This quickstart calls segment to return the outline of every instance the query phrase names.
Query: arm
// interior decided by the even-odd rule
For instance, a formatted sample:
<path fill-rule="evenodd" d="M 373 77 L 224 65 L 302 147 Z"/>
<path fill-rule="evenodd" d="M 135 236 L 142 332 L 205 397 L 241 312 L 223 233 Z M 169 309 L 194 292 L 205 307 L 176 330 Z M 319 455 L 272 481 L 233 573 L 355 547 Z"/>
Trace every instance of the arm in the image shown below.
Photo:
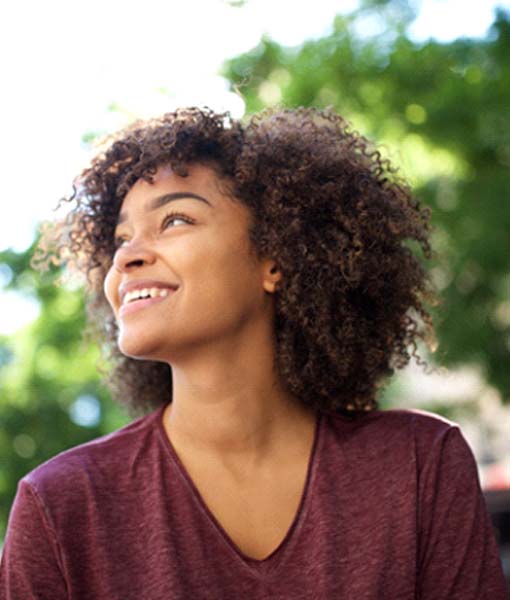
<path fill-rule="evenodd" d="M 63 573 L 58 544 L 53 530 L 48 522 L 43 506 L 36 493 L 26 481 L 20 480 L 18 491 L 11 511 L 6 538 L 0 565 L 0 600 L 68 600 L 67 586 Z"/>
<path fill-rule="evenodd" d="M 505 600 L 509 598 L 502 570 L 492 525 L 480 487 L 476 464 L 472 453 L 458 427 L 451 427 L 429 448 L 426 462 L 420 474 L 418 520 L 419 547 L 418 552 L 418 598 L 425 600 Z"/>

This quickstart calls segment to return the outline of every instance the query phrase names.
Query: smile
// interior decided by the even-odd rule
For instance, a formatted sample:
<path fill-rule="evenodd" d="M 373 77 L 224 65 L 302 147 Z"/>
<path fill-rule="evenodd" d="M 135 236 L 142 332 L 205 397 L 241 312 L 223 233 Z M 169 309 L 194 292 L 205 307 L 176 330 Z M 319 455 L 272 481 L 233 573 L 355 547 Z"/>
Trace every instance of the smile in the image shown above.
<path fill-rule="evenodd" d="M 167 288 L 152 288 L 148 289 L 136 290 L 132 292 L 128 292 L 124 297 L 122 305 L 119 311 L 119 318 L 131 313 L 161 302 L 165 300 L 169 295 L 173 294 L 176 290 Z"/>
<path fill-rule="evenodd" d="M 159 296 L 166 297 L 171 291 L 167 288 L 158 288 L 154 287 L 152 288 L 147 288 L 135 290 L 126 293 L 123 299 L 122 303 L 123 305 L 133 301 L 149 297 L 154 298 Z"/>

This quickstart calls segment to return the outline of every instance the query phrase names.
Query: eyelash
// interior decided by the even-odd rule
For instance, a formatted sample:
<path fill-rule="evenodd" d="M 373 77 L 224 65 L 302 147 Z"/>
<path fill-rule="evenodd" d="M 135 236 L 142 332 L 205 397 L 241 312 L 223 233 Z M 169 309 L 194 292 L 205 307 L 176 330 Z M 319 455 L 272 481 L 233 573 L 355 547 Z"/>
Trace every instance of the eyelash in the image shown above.
<path fill-rule="evenodd" d="M 181 213 L 173 211 L 169 213 L 163 218 L 162 223 L 162 229 L 166 229 L 169 222 L 175 219 L 180 219 L 184 221 L 189 224 L 194 224 L 195 220 Z M 116 250 L 120 248 L 121 244 L 126 240 L 123 238 L 115 238 L 114 242 L 114 246 Z"/>
<path fill-rule="evenodd" d="M 181 213 L 177 212 L 169 212 L 164 218 L 162 222 L 163 223 L 163 227 L 165 228 L 169 221 L 178 218 L 188 223 L 189 224 L 193 224 L 195 221 L 191 218 Z"/>

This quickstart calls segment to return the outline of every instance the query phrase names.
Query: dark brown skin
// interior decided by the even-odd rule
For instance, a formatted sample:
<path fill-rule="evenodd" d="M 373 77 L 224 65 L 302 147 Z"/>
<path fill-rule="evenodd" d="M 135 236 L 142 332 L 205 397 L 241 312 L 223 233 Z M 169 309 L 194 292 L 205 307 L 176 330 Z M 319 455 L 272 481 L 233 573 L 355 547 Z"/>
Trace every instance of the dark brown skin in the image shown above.
<path fill-rule="evenodd" d="M 174 387 L 173 377 L 180 377 L 177 365 L 169 362 L 169 354 L 134 354 L 124 347 L 124 334 L 103 293 L 103 282 L 114 259 L 114 240 L 120 208 L 130 191 L 150 180 L 163 164 L 183 180 L 200 164 L 214 170 L 220 191 L 236 205 L 247 210 L 248 236 L 254 256 L 270 270 L 276 267 L 279 278 L 274 292 L 262 291 L 260 310 L 273 304 L 274 378 L 288 395 L 307 409 L 357 415 L 376 408 L 378 390 L 393 371 L 406 365 L 420 340 L 431 341 L 434 328 L 425 304 L 436 299 L 421 260 L 406 246 L 409 241 L 430 258 L 428 210 L 420 207 L 405 185 L 365 138 L 350 130 L 342 118 L 330 111 L 301 109 L 257 115 L 245 124 L 207 110 L 183 109 L 147 123 L 139 123 L 115 136 L 108 146 L 76 180 L 76 191 L 68 202 L 74 202 L 66 233 L 57 243 L 57 262 L 68 251 L 77 259 L 77 267 L 89 277 L 89 317 L 91 330 L 108 350 L 114 366 L 106 379 L 114 397 L 129 407 L 135 415 L 170 401 L 182 386 Z M 233 287 L 220 300 L 226 305 L 238 306 L 240 290 Z M 215 327 L 225 326 L 221 320 L 210 323 L 211 331 L 204 330 L 204 339 L 210 339 Z M 244 368 L 256 371 L 259 363 L 254 357 Z M 43 240 L 41 262 L 51 260 Z M 239 257 L 231 250 L 229 258 L 233 269 Z M 169 235 L 182 238 L 186 235 L 172 229 Z M 245 291 L 252 297 L 254 278 Z M 192 210 L 203 210 L 197 201 Z"/>

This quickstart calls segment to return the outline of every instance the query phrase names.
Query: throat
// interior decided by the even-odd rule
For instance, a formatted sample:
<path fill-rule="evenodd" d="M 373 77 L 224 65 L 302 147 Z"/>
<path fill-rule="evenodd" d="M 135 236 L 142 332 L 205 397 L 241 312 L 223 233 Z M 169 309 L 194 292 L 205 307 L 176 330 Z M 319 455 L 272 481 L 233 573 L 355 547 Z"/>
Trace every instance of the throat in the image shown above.
<path fill-rule="evenodd" d="M 167 435 L 173 443 L 184 451 L 207 457 L 213 456 L 217 458 L 217 462 L 230 467 L 233 473 L 254 471 L 273 461 L 276 456 L 280 460 L 290 453 L 297 454 L 302 447 L 307 448 L 314 435 L 317 419 L 317 412 L 310 408 L 294 404 L 288 409 L 284 404 L 278 409 L 260 413 L 259 407 L 250 419 L 249 402 L 242 403 L 247 407 L 245 414 L 240 414 L 238 409 L 232 410 L 227 405 L 228 411 L 225 416 L 219 408 L 203 406 L 205 404 L 194 399 L 183 401 L 178 396 L 164 409 L 163 422 Z"/>

